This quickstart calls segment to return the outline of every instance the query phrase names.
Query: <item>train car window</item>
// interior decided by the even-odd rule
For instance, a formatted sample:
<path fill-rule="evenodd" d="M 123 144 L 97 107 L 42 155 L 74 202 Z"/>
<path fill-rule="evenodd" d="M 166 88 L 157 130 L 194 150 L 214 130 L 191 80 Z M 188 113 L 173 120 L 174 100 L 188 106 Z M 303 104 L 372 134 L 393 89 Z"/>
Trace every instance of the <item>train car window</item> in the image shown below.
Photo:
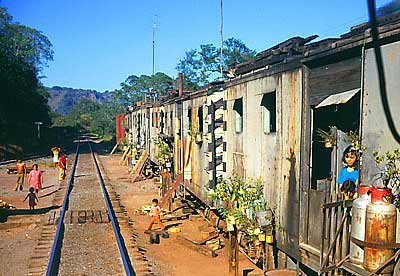
<path fill-rule="evenodd" d="M 262 108 L 262 112 L 263 132 L 266 134 L 276 132 L 276 93 L 275 91 L 271 93 L 264 94 L 261 103 Z"/>
<path fill-rule="evenodd" d="M 235 100 L 233 108 L 234 112 L 235 128 L 235 132 L 238 133 L 242 133 L 243 129 L 243 99 L 241 98 Z"/>

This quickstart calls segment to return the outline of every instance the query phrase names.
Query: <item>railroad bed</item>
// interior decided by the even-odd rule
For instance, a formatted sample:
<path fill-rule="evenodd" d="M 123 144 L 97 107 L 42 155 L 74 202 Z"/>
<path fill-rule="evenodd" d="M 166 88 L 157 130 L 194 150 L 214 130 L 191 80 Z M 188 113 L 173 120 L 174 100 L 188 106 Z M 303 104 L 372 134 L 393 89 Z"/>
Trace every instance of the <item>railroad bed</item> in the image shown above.
<path fill-rule="evenodd" d="M 95 156 L 93 153 L 79 154 L 79 148 L 92 150 L 89 143 L 85 143 L 78 146 L 76 157 L 67 189 L 66 195 L 60 215 L 46 275 L 96 275 L 100 276 L 119 275 L 135 275 L 121 235 L 117 220 L 112 209 Z"/>

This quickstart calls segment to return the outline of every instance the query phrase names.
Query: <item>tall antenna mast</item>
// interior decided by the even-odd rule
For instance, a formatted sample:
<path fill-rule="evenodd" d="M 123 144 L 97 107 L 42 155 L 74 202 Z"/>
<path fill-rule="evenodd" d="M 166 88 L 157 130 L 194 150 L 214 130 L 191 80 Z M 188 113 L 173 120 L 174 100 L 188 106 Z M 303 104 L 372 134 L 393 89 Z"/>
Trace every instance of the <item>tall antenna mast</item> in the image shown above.
<path fill-rule="evenodd" d="M 155 33 L 157 26 L 157 15 L 154 15 L 153 20 L 153 26 L 152 24 L 153 33 L 152 50 L 152 74 L 154 77 L 155 71 Z"/>
<path fill-rule="evenodd" d="M 223 3 L 222 1 L 224 0 L 220 0 L 220 37 L 221 41 L 220 54 L 220 74 L 221 80 L 223 77 L 223 42 Z"/>

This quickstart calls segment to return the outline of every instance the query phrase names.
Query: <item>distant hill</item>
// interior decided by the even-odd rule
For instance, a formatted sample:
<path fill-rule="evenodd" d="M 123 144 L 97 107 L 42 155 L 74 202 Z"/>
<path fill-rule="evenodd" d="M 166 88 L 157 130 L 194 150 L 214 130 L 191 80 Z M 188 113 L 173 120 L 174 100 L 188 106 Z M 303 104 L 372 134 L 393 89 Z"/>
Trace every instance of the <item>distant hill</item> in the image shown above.
<path fill-rule="evenodd" d="M 107 91 L 102 93 L 98 92 L 95 90 L 81 89 L 77 89 L 65 87 L 53 86 L 52 88 L 47 88 L 50 95 L 48 101 L 49 107 L 50 105 L 51 110 L 64 115 L 70 112 L 74 104 L 82 99 L 88 99 L 100 102 L 109 99 L 112 93 Z"/>

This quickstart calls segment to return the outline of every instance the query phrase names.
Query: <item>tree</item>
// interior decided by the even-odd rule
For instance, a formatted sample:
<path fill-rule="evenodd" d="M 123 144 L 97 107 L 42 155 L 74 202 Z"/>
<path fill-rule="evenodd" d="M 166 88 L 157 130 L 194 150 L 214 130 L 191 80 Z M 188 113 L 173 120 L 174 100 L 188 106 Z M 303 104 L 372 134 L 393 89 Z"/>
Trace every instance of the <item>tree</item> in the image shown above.
<path fill-rule="evenodd" d="M 183 73 L 184 77 L 184 87 L 191 89 L 196 89 L 217 78 L 218 78 L 220 70 L 220 48 L 216 48 L 213 44 L 205 44 L 200 46 L 200 50 L 191 50 L 185 53 L 185 57 L 179 61 L 176 67 L 177 70 Z M 250 50 L 240 39 L 230 38 L 223 42 L 223 70 L 225 71 L 230 67 L 248 60 L 254 57 L 256 53 L 254 50 Z"/>
<path fill-rule="evenodd" d="M 49 39 L 38 30 L 16 23 L 12 23 L 12 16 L 8 14 L 6 9 L 0 6 L 0 47 L 3 53 L 10 59 L 22 61 L 40 71 L 41 68 L 49 61 L 53 59 L 52 45 Z"/>
<path fill-rule="evenodd" d="M 173 89 L 173 79 L 167 75 L 161 72 L 157 72 L 155 75 L 151 76 L 146 75 L 142 75 L 139 77 L 135 75 L 131 75 L 121 84 L 121 88 L 113 93 L 113 96 L 115 101 L 125 105 L 138 101 L 143 98 L 146 93 L 150 91 L 154 91 L 160 95 L 165 95 L 169 89 Z"/>
<path fill-rule="evenodd" d="M 44 88 L 40 83 L 38 77 L 38 73 L 48 60 L 52 59 L 51 43 L 42 33 L 34 29 L 12 22 L 12 16 L 8 14 L 6 8 L 0 7 L 0 91 L 2 99 L 0 102 L 0 144 L 6 144 L 10 143 L 22 146 L 32 145 L 35 140 L 36 134 L 35 122 L 39 121 L 45 124 L 50 124 L 49 110 L 47 103 L 47 94 Z"/>

